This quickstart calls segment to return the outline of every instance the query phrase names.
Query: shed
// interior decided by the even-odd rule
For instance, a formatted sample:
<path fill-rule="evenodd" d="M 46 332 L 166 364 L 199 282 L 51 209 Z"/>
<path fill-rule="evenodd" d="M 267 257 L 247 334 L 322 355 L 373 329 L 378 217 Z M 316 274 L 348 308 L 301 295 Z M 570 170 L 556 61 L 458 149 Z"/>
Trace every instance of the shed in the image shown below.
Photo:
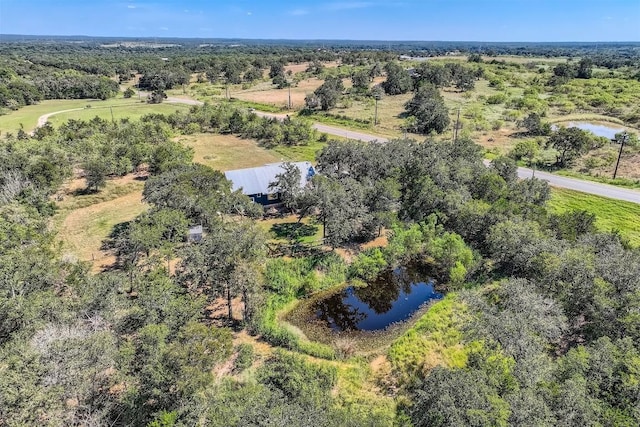
<path fill-rule="evenodd" d="M 189 227 L 187 239 L 189 242 L 193 242 L 197 243 L 201 241 L 202 240 L 203 232 L 203 227 L 202 225 L 199 225 L 195 226 Z"/>
<path fill-rule="evenodd" d="M 232 187 L 233 191 L 240 190 L 246 195 L 252 198 L 253 201 L 262 205 L 266 206 L 280 203 L 280 195 L 269 188 L 269 184 L 276 181 L 276 175 L 283 173 L 283 163 L 274 163 L 258 167 L 227 171 L 224 176 L 232 182 Z M 293 164 L 300 170 L 301 174 L 300 187 L 305 187 L 309 181 L 316 173 L 313 165 L 309 162 L 294 162 Z"/>

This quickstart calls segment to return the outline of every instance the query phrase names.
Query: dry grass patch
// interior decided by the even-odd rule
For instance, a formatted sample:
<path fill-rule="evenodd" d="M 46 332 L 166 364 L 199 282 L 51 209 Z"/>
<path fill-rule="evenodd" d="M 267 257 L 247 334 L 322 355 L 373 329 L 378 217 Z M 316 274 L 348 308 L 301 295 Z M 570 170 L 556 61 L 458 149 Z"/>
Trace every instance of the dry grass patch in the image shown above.
<path fill-rule="evenodd" d="M 195 152 L 194 161 L 222 171 L 245 168 L 261 166 L 265 164 L 279 162 L 285 160 L 279 155 L 257 145 L 255 141 L 241 138 L 233 135 L 203 134 L 194 134 L 196 135 L 182 136 L 177 140 L 185 145 L 193 148 Z"/>
<path fill-rule="evenodd" d="M 305 72 L 309 66 L 311 62 L 305 62 L 298 64 L 289 64 L 284 67 L 285 72 L 291 71 L 293 74 L 297 74 L 301 72 Z M 339 65 L 337 61 L 333 61 L 329 62 L 323 62 L 324 68 L 334 68 Z"/>
<path fill-rule="evenodd" d="M 270 81 L 261 83 L 246 90 L 232 93 L 232 96 L 239 99 L 253 102 L 278 106 L 286 106 L 288 102 L 289 89 L 277 89 Z M 305 97 L 316 90 L 325 81 L 317 78 L 310 78 L 299 82 L 297 86 L 291 87 L 291 92 L 292 108 L 299 109 L 303 107 L 305 102 Z"/>
<path fill-rule="evenodd" d="M 103 240 L 107 238 L 114 226 L 120 223 L 129 221 L 148 209 L 148 205 L 142 201 L 142 191 L 136 191 L 127 195 L 108 201 L 95 204 L 82 208 L 74 210 L 65 217 L 60 228 L 59 237 L 63 242 L 66 252 L 75 255 L 80 261 L 91 261 L 93 265 L 93 270 L 96 271 L 112 264 L 114 260 L 109 252 L 100 250 Z"/>

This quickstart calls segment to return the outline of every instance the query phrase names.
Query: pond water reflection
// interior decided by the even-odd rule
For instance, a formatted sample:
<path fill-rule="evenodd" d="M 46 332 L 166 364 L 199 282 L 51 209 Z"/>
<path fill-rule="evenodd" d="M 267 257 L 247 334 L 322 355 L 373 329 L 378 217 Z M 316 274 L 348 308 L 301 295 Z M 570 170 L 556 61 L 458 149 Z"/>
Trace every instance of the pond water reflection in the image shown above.
<path fill-rule="evenodd" d="M 432 280 L 426 279 L 415 270 L 404 268 L 399 268 L 384 274 L 377 280 L 363 287 L 349 287 L 315 303 L 313 307 L 317 318 L 327 323 L 330 328 L 336 331 L 370 331 L 383 330 L 392 324 L 406 320 L 425 303 L 442 298 L 442 294 L 436 291 Z"/>
<path fill-rule="evenodd" d="M 614 139 L 616 133 L 622 132 L 626 129 L 618 127 L 602 124 L 587 122 L 569 122 L 566 127 L 575 127 L 587 131 L 591 132 L 597 136 L 605 137 L 609 139 Z"/>

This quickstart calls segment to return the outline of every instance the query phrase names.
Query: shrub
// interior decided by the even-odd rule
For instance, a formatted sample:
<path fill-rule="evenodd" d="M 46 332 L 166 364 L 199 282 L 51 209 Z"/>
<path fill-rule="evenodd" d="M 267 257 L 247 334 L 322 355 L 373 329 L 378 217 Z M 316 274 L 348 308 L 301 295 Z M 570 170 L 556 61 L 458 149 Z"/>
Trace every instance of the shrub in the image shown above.
<path fill-rule="evenodd" d="M 237 352 L 237 356 L 234 363 L 234 371 L 240 372 L 248 368 L 253 364 L 254 358 L 254 350 L 252 345 L 245 343 L 243 343 L 238 346 Z"/>
<path fill-rule="evenodd" d="M 372 248 L 364 251 L 359 254 L 352 263 L 349 268 L 349 277 L 353 277 L 362 279 L 366 281 L 374 280 L 382 271 L 388 267 L 388 264 L 384 257 L 383 252 L 378 248 Z"/>
<path fill-rule="evenodd" d="M 507 99 L 507 96 L 503 93 L 498 93 L 500 94 L 495 94 L 490 96 L 486 99 L 486 103 L 490 105 L 495 105 L 504 103 Z"/>

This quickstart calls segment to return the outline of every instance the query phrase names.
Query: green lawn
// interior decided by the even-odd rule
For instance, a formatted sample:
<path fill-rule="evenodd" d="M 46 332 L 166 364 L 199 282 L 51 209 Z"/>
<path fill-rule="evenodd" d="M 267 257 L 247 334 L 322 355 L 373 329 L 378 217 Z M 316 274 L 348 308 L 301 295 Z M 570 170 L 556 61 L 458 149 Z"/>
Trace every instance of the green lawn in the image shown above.
<path fill-rule="evenodd" d="M 43 101 L 36 105 L 32 105 L 24 107 L 5 115 L 0 115 L 0 132 L 4 133 L 9 132 L 16 132 L 23 125 L 25 131 L 30 131 L 36 126 L 38 118 L 44 114 L 56 111 L 85 107 L 86 105 L 104 101 L 76 100 L 48 100 Z"/>
<path fill-rule="evenodd" d="M 617 230 L 635 246 L 640 246 L 640 205 L 633 203 L 605 198 L 570 190 L 554 188 L 548 205 L 553 212 L 562 212 L 573 209 L 580 210 L 584 210 L 593 213 L 597 216 L 596 224 L 598 228 L 603 231 L 608 231 Z"/>
<path fill-rule="evenodd" d="M 78 100 L 49 100 L 43 101 L 38 104 L 24 107 L 5 115 L 0 115 L 0 133 L 17 132 L 22 125 L 25 131 L 30 131 L 34 129 L 40 116 L 54 112 L 82 108 L 83 110 L 68 112 L 52 116 L 49 120 L 53 125 L 59 125 L 70 118 L 87 120 L 97 116 L 104 118 L 111 118 L 111 109 L 113 109 L 113 115 L 115 119 L 126 117 L 136 119 L 151 112 L 168 113 L 180 109 L 188 108 L 187 106 L 175 104 L 158 104 L 154 105 L 141 102 L 136 98 L 126 99 L 120 97 L 103 101 L 82 99 Z"/>
<path fill-rule="evenodd" d="M 97 116 L 103 119 L 111 119 L 113 112 L 113 117 L 116 121 L 122 118 L 128 118 L 131 120 L 136 120 L 145 115 L 152 113 L 169 114 L 179 110 L 184 110 L 190 108 L 187 105 L 166 103 L 160 104 L 151 104 L 128 100 L 122 100 L 128 103 L 117 103 L 92 106 L 92 107 L 77 111 L 73 111 L 52 116 L 49 120 L 55 127 L 70 119 L 83 120 L 89 120 Z"/>
<path fill-rule="evenodd" d="M 316 155 L 325 145 L 324 143 L 315 141 L 306 145 L 290 146 L 280 145 L 282 146 L 277 146 L 269 150 L 269 151 L 274 153 L 284 159 L 292 161 L 307 161 L 315 163 L 316 159 Z M 330 139 L 335 140 L 342 140 L 343 138 L 336 137 L 331 134 Z"/>
<path fill-rule="evenodd" d="M 265 164 L 289 160 L 290 159 L 272 151 L 259 146 L 255 140 L 245 139 L 232 135 L 207 134 L 183 135 L 177 138 L 179 142 L 194 149 L 194 161 L 222 171 L 254 167 L 261 166 Z"/>

